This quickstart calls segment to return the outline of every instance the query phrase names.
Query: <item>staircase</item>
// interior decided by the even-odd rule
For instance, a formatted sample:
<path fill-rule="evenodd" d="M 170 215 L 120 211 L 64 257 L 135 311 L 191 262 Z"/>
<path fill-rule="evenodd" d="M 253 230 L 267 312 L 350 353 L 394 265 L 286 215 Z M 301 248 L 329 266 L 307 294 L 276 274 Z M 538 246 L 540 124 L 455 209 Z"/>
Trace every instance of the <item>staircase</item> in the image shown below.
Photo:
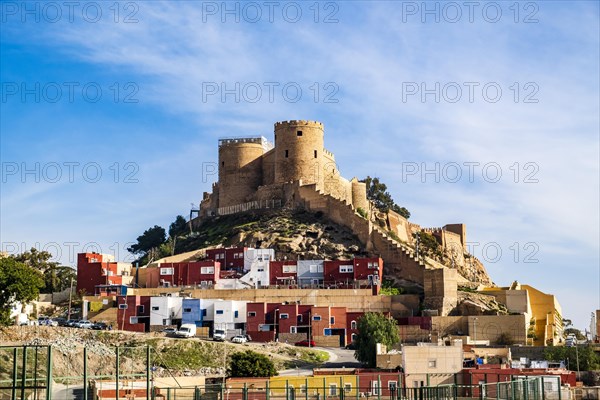
<path fill-rule="evenodd" d="M 370 221 L 360 217 L 351 205 L 319 190 L 314 185 L 300 186 L 299 194 L 306 208 L 313 212 L 321 211 L 330 219 L 339 224 L 347 227 L 357 234 L 358 238 L 367 249 L 380 255 L 384 261 L 384 270 L 387 275 L 423 284 L 423 270 L 430 268 L 443 268 L 444 266 L 436 261 L 424 256 L 417 257 L 415 251 L 409 246 L 394 239 L 382 229 L 376 226 Z"/>

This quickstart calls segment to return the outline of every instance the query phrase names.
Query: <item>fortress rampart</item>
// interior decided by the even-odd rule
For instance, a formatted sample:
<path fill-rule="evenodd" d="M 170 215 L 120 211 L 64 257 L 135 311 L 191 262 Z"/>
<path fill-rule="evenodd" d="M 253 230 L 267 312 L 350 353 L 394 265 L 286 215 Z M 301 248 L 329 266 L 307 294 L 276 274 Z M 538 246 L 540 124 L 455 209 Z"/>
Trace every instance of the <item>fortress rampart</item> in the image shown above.
<path fill-rule="evenodd" d="M 290 191 L 282 190 L 282 186 L 295 182 L 302 185 L 314 185 L 320 191 L 343 201 L 356 208 L 360 207 L 366 211 L 370 210 L 366 195 L 366 185 L 355 179 L 350 181 L 342 177 L 336 164 L 334 154 L 324 148 L 324 127 L 321 122 L 304 120 L 291 120 L 274 123 L 274 144 L 269 143 L 263 136 L 223 138 L 219 139 L 218 184 L 214 184 L 212 193 L 206 193 L 201 203 L 200 215 L 213 215 L 220 209 L 258 200 L 267 200 L 270 193 L 274 196 Z M 282 201 L 287 200 L 279 196 Z"/>

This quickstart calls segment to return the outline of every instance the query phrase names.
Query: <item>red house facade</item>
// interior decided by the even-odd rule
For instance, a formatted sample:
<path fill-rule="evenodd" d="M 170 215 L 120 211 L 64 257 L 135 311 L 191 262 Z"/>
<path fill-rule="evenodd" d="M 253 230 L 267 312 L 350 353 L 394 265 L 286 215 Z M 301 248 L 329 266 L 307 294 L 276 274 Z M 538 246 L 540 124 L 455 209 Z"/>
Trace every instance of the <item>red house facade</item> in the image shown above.
<path fill-rule="evenodd" d="M 77 292 L 84 290 L 87 294 L 94 295 L 96 285 L 128 285 L 132 279 L 130 275 L 131 268 L 130 264 L 114 262 L 114 258 L 109 255 L 94 253 L 79 253 L 77 263 Z"/>
<path fill-rule="evenodd" d="M 134 296 L 117 296 L 117 329 L 138 332 L 143 332 L 148 331 L 150 314 L 150 296 Z"/>
<path fill-rule="evenodd" d="M 280 285 L 284 286 L 293 285 L 297 284 L 297 262 L 294 260 L 287 260 L 283 261 L 271 261 L 269 265 L 270 285 Z"/>
<path fill-rule="evenodd" d="M 241 271 L 244 267 L 244 251 L 248 248 L 244 247 L 234 247 L 230 248 L 224 248 L 210 249 L 206 251 L 207 259 L 219 262 L 223 270 L 228 270 L 233 269 Z"/>
<path fill-rule="evenodd" d="M 148 287 L 191 286 L 196 286 L 201 285 L 212 286 L 220 276 L 220 263 L 212 260 L 204 260 L 206 261 L 173 263 L 162 263 L 147 272 L 146 285 Z"/>

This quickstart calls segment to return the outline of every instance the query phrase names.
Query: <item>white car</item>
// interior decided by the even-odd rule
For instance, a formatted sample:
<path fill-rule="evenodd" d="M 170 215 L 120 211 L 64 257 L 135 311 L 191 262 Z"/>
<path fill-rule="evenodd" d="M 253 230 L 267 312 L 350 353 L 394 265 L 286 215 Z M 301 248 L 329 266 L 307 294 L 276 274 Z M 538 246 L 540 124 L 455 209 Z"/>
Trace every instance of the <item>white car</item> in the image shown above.
<path fill-rule="evenodd" d="M 246 343 L 248 341 L 246 337 L 241 335 L 237 335 L 239 336 L 234 336 L 231 340 L 232 342 L 237 343 Z"/>
<path fill-rule="evenodd" d="M 78 322 L 76 326 L 79 328 L 86 329 L 91 329 L 92 325 L 94 325 L 91 321 L 87 320 L 82 320 Z"/>

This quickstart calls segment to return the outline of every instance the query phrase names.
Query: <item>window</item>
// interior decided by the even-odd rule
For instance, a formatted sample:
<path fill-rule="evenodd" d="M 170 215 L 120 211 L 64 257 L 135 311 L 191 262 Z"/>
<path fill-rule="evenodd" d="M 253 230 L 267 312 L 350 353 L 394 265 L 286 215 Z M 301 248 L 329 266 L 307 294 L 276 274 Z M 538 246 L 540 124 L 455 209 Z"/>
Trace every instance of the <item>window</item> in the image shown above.
<path fill-rule="evenodd" d="M 351 329 L 357 329 L 357 322 L 353 320 L 352 322 L 351 320 Z"/>
<path fill-rule="evenodd" d="M 350 383 L 344 383 L 344 392 L 349 393 L 352 389 L 352 384 Z"/>
<path fill-rule="evenodd" d="M 202 309 L 201 312 L 202 316 L 205 317 L 207 316 L 207 309 Z"/>
<path fill-rule="evenodd" d="M 126 304 L 119 304 L 118 308 L 121 309 L 127 309 L 128 307 L 128 305 Z"/>
<path fill-rule="evenodd" d="M 309 272 L 312 273 L 316 273 L 317 271 L 317 265 L 315 264 L 313 264 L 309 266 Z"/>
<path fill-rule="evenodd" d="M 357 340 L 358 335 L 356 333 L 352 333 L 351 336 L 351 341 L 354 342 Z"/>
<path fill-rule="evenodd" d="M 379 395 L 380 393 L 379 382 L 377 381 L 371 381 L 371 394 L 374 395 Z"/>
<path fill-rule="evenodd" d="M 173 275 L 174 273 L 174 268 L 170 267 L 163 267 L 165 268 L 160 268 L 160 275 Z"/>
<path fill-rule="evenodd" d="M 224 311 L 222 310 L 216 310 L 216 314 L 219 315 L 223 315 L 224 313 Z"/>
<path fill-rule="evenodd" d="M 317 271 L 318 273 L 322 273 L 324 272 L 324 268 L 322 264 L 320 264 L 319 266 L 318 264 Z"/>
<path fill-rule="evenodd" d="M 283 268 L 283 273 L 296 273 L 297 271 L 297 265 L 284 265 Z"/>
<path fill-rule="evenodd" d="M 294 334 L 297 333 L 297 327 L 295 326 L 291 326 L 290 329 L 290 333 Z"/>
<path fill-rule="evenodd" d="M 312 317 L 313 321 L 321 321 L 321 316 L 317 315 L 315 315 Z"/>
<path fill-rule="evenodd" d="M 257 272 L 264 272 L 264 268 L 259 268 L 258 267 Z"/>
<path fill-rule="evenodd" d="M 285 158 L 288 158 L 289 152 L 288 150 L 285 150 Z"/>
<path fill-rule="evenodd" d="M 224 161 L 222 161 L 221 166 L 224 166 Z"/>
<path fill-rule="evenodd" d="M 303 135 L 303 132 L 299 130 L 298 132 L 297 130 L 297 136 L 299 137 Z"/>
<path fill-rule="evenodd" d="M 353 273 L 353 265 L 340 265 L 339 270 L 340 273 Z"/>
<path fill-rule="evenodd" d="M 248 317 L 256 317 L 256 312 L 248 312 Z"/>
<path fill-rule="evenodd" d="M 437 363 L 436 359 L 432 359 L 428 360 L 428 368 L 436 368 Z"/>
<path fill-rule="evenodd" d="M 214 274 L 214 267 L 201 267 L 201 274 Z"/>
<path fill-rule="evenodd" d="M 142 305 L 138 305 L 137 308 L 137 313 L 139 314 L 144 313 L 144 306 Z"/>
<path fill-rule="evenodd" d="M 234 312 L 234 318 L 238 318 L 239 316 L 239 312 L 240 311 L 236 310 Z"/>
<path fill-rule="evenodd" d="M 314 158 L 317 158 L 317 150 L 314 150 Z"/>
<path fill-rule="evenodd" d="M 192 312 L 192 308 L 183 308 L 183 312 L 186 313 L 190 313 Z"/>
<path fill-rule="evenodd" d="M 153 311 L 159 311 L 159 307 L 157 306 L 152 306 L 151 309 Z"/>
<path fill-rule="evenodd" d="M 330 324 L 335 324 L 335 317 L 331 316 L 333 317 L 330 317 Z"/>
<path fill-rule="evenodd" d="M 302 315 L 300 314 L 301 315 L 297 315 L 297 322 L 300 323 L 303 321 Z"/>
<path fill-rule="evenodd" d="M 289 318 L 289 314 L 285 313 L 281 313 L 283 314 L 280 314 L 280 319 L 287 319 Z"/>
<path fill-rule="evenodd" d="M 397 382 L 395 381 L 388 381 L 388 388 L 392 394 L 393 393 L 397 390 Z"/>
<path fill-rule="evenodd" d="M 264 257 L 264 261 L 269 261 L 270 257 L 269 255 L 265 255 Z"/>
<path fill-rule="evenodd" d="M 138 322 L 138 317 L 136 317 L 132 316 L 131 318 L 130 316 L 130 324 L 137 324 Z"/>
<path fill-rule="evenodd" d="M 243 258 L 243 253 L 236 253 L 238 254 L 238 258 L 241 258 L 239 259 Z"/>
<path fill-rule="evenodd" d="M 336 396 L 337 394 L 337 385 L 335 384 L 330 384 L 329 387 L 329 395 L 332 396 Z"/>
<path fill-rule="evenodd" d="M 239 257 L 239 253 L 234 253 L 234 259 L 238 259 Z"/>

